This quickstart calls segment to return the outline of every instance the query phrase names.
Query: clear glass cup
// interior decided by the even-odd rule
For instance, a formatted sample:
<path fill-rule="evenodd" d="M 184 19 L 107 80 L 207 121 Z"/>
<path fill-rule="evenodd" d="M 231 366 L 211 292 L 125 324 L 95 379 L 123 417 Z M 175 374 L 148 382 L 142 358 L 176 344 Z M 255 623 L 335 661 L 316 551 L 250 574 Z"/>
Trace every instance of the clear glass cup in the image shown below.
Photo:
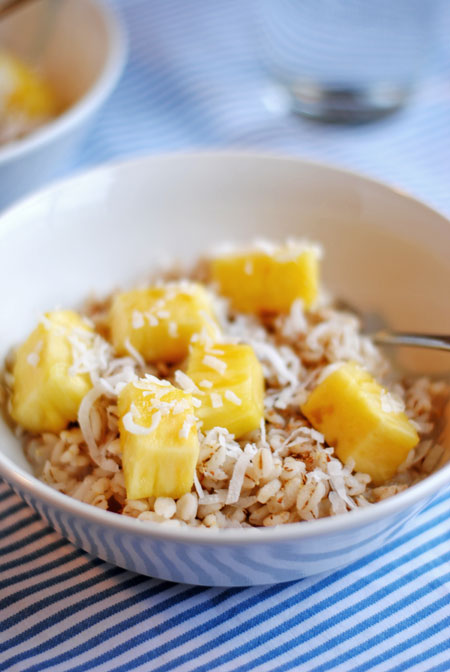
<path fill-rule="evenodd" d="M 435 14 L 436 0 L 257 0 L 256 7 L 260 54 L 265 68 L 290 95 L 293 109 L 301 114 L 326 121 L 354 123 L 367 121 L 381 117 L 395 110 L 404 104 L 421 76 L 429 54 Z"/>

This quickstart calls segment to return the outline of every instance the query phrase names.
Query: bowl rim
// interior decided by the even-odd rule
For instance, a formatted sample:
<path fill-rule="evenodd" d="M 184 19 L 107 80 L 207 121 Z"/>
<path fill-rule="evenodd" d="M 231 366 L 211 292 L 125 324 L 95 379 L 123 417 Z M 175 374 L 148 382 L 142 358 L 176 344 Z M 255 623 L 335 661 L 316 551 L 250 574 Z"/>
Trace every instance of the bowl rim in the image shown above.
<path fill-rule="evenodd" d="M 20 467 L 0 451 L 0 474 L 19 495 L 23 494 L 92 524 L 103 525 L 113 530 L 162 540 L 206 546 L 215 545 L 251 546 L 276 542 L 299 542 L 303 539 L 341 532 L 360 527 L 397 513 L 422 502 L 424 506 L 433 497 L 450 485 L 450 463 L 398 494 L 369 506 L 335 516 L 272 527 L 260 527 L 210 529 L 183 527 L 172 527 L 149 521 L 142 522 L 134 518 L 103 510 L 59 492 Z M 450 220 L 446 215 L 404 191 L 362 174 L 323 162 L 275 153 L 240 151 L 209 151 L 201 152 L 170 152 L 112 161 L 58 180 L 38 191 L 19 200 L 0 215 L 0 235 L 9 230 L 8 221 L 10 214 L 27 206 L 28 202 L 47 196 L 80 181 L 91 180 L 94 174 L 127 169 L 141 169 L 144 164 L 162 161 L 177 161 L 181 159 L 189 161 L 232 161 L 249 160 L 290 163 L 307 169 L 312 168 L 339 174 L 396 195 L 440 218 L 450 226 Z"/>
<path fill-rule="evenodd" d="M 101 18 L 106 29 L 107 37 L 107 51 L 105 61 L 99 74 L 88 90 L 78 100 L 59 115 L 24 137 L 6 144 L 0 148 L 0 166 L 8 162 L 13 161 L 28 153 L 39 149 L 43 146 L 56 140 L 83 119 L 90 116 L 106 99 L 112 91 L 123 71 L 128 49 L 126 34 L 116 12 L 103 0 L 86 0 L 96 10 Z"/>

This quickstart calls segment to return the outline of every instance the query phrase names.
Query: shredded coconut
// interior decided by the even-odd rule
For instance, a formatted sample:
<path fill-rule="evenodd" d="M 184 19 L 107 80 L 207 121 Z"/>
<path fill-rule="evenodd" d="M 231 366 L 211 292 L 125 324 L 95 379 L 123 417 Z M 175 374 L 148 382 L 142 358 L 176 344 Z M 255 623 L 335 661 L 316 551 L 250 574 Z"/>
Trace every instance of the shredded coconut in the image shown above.
<path fill-rule="evenodd" d="M 172 321 L 171 320 L 168 324 L 168 332 L 170 337 L 173 338 L 177 338 L 178 336 L 178 326 L 176 322 Z"/>
<path fill-rule="evenodd" d="M 179 437 L 182 438 L 188 438 L 192 428 L 196 425 L 196 420 L 195 416 L 188 414 L 185 419 L 182 427 L 179 433 Z"/>
<path fill-rule="evenodd" d="M 261 363 L 265 380 L 264 415 L 258 427 L 243 437 L 235 436 L 223 426 L 206 430 L 194 417 L 205 399 L 219 409 L 225 400 L 247 404 L 224 385 L 219 394 L 212 383 L 214 372 L 198 383 L 168 363 L 145 364 L 129 347 L 130 356 L 116 357 L 113 347 L 94 330 L 103 327 L 108 301 L 92 306 L 93 328 L 60 329 L 71 345 L 73 358 L 70 374 L 88 373 L 94 386 L 79 405 L 78 426 L 72 424 L 59 434 L 23 435 L 26 454 L 40 478 L 58 490 L 100 508 L 116 510 L 140 520 L 165 524 L 216 527 L 274 526 L 345 513 L 354 508 L 367 506 L 393 495 L 425 477 L 443 462 L 443 448 L 432 433 L 440 414 L 439 395 L 449 395 L 447 386 L 425 378 L 388 385 L 390 369 L 372 342 L 360 334 L 356 317 L 335 310 L 322 294 L 316 306 L 305 311 L 301 301 L 294 302 L 288 315 L 262 316 L 236 313 L 228 301 L 212 296 L 211 304 L 223 331 L 212 339 L 211 316 L 205 310 L 205 327 L 191 339 L 202 343 L 211 371 L 225 370 L 225 344 L 250 344 Z M 385 412 L 398 412 L 400 404 L 422 437 L 391 482 L 374 488 L 369 475 L 358 472 L 350 459 L 344 466 L 320 433 L 311 427 L 299 408 L 315 385 L 344 362 L 352 360 L 359 363 L 389 390 L 380 401 Z M 141 392 L 146 408 L 141 417 L 133 405 L 122 419 L 125 430 L 145 436 L 171 417 L 181 441 L 195 434 L 200 444 L 192 491 L 177 499 L 148 497 L 138 500 L 127 499 L 122 467 L 117 396 L 130 381 Z M 158 325 L 157 311 L 166 315 L 167 301 L 174 298 L 181 284 L 155 280 L 165 297 L 154 303 L 151 313 L 136 311 L 130 322 Z M 277 262 L 299 251 L 295 244 L 274 252 Z M 8 369 L 4 376 L 7 399 L 15 380 Z M 168 398 L 172 379 L 187 395 L 178 392 L 177 399 Z M 194 279 L 205 279 L 205 266 L 202 262 L 193 272 Z M 166 333 L 175 329 L 167 322 Z"/>
<path fill-rule="evenodd" d="M 251 457 L 246 452 L 242 452 L 235 464 L 228 488 L 228 494 L 226 500 L 226 504 L 231 504 L 237 502 L 239 499 L 243 484 L 246 470 L 249 465 Z"/>
<path fill-rule="evenodd" d="M 128 337 L 126 340 L 125 338 L 124 344 L 125 348 L 131 356 L 135 359 L 139 366 L 143 368 L 145 367 L 145 362 L 143 358 L 139 352 L 137 350 L 131 343 Z"/>
<path fill-rule="evenodd" d="M 199 393 L 200 391 L 197 386 L 191 378 L 185 373 L 180 370 L 175 370 L 175 380 L 178 385 L 185 391 L 191 393 Z"/>
<path fill-rule="evenodd" d="M 32 352 L 27 355 L 27 361 L 31 366 L 36 367 L 39 363 L 40 359 L 39 354 L 35 352 Z"/>
<path fill-rule="evenodd" d="M 227 369 L 227 363 L 221 360 L 214 356 L 210 355 L 205 355 L 203 358 L 202 363 L 207 367 L 217 371 L 220 375 L 224 375 Z"/>
<path fill-rule="evenodd" d="M 127 431 L 133 434 L 138 435 L 146 435 L 150 434 L 155 431 L 159 424 L 162 416 L 162 411 L 158 410 L 153 413 L 152 418 L 151 424 L 149 427 L 145 427 L 136 423 L 132 416 L 138 414 L 136 407 L 131 403 L 130 409 L 123 417 L 122 421 L 124 426 Z"/>
<path fill-rule="evenodd" d="M 139 329 L 143 327 L 145 323 L 143 314 L 139 311 L 135 310 L 133 310 L 132 315 L 132 328 L 135 329 Z"/>
<path fill-rule="evenodd" d="M 381 397 L 381 406 L 383 411 L 389 413 L 401 413 L 405 411 L 405 406 L 402 400 L 396 397 L 392 394 L 386 390 L 382 390 Z"/>
<path fill-rule="evenodd" d="M 149 326 L 154 327 L 158 326 L 159 325 L 159 321 L 156 316 L 156 315 L 149 311 L 145 313 L 145 316 L 148 322 Z"/>
<path fill-rule="evenodd" d="M 210 394 L 211 404 L 213 408 L 219 408 L 223 406 L 223 401 L 221 395 L 217 393 L 213 392 L 211 393 Z"/>
<path fill-rule="evenodd" d="M 224 395 L 226 399 L 235 405 L 240 406 L 242 405 L 242 400 L 231 390 L 226 390 Z"/>

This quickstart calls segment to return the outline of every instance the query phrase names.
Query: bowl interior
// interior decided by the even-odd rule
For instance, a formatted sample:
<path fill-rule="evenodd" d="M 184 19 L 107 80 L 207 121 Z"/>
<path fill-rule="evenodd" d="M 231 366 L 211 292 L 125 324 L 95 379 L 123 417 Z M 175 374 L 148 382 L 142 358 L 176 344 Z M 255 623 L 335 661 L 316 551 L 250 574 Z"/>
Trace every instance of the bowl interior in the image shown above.
<path fill-rule="evenodd" d="M 30 64 L 39 66 L 54 89 L 63 109 L 72 105 L 78 100 L 91 88 L 104 67 L 108 54 L 108 32 L 104 16 L 97 5 L 90 0 L 64 0 L 60 2 L 40 0 L 23 6 L 0 22 L 0 42 L 3 48 L 12 52 Z"/>
<path fill-rule="evenodd" d="M 59 306 L 79 306 L 92 291 L 100 295 L 144 279 L 150 268 L 171 256 L 187 262 L 219 242 L 248 240 L 263 236 L 282 240 L 288 236 L 307 237 L 322 242 L 326 251 L 323 266 L 324 284 L 337 296 L 344 298 L 360 309 L 379 312 L 392 327 L 450 333 L 447 289 L 450 284 L 450 224 L 445 218 L 416 201 L 376 183 L 331 168 L 294 160 L 249 156 L 205 155 L 154 157 L 103 168 L 56 185 L 14 207 L 0 219 L 0 303 L 1 309 L 0 358 L 32 329 L 41 312 Z M 397 350 L 397 363 L 416 373 L 433 373 L 446 378 L 450 371 L 449 354 Z M 25 470 L 30 471 L 18 443 L 4 423 L 0 427 L 2 451 Z"/>

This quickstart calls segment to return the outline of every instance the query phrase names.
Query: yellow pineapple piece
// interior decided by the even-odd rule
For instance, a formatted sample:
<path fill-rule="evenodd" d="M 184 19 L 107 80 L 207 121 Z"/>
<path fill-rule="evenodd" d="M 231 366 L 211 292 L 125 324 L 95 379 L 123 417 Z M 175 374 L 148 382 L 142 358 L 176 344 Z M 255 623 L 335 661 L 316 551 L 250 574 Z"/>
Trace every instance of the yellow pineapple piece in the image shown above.
<path fill-rule="evenodd" d="M 55 115 L 57 111 L 57 104 L 52 90 L 40 75 L 20 60 L 10 54 L 0 53 L 0 92 L 4 101 L 4 108 L 10 111 L 20 113 L 31 118 L 48 118 Z"/>
<path fill-rule="evenodd" d="M 92 338 L 93 330 L 81 316 L 69 310 L 47 313 L 25 342 L 17 350 L 13 371 L 12 418 L 26 430 L 36 433 L 47 431 L 56 433 L 62 430 L 71 422 L 76 420 L 79 406 L 82 399 L 92 386 L 89 374 L 70 372 L 73 361 L 73 349 L 69 339 L 74 338 L 79 342 L 89 344 Z"/>
<path fill-rule="evenodd" d="M 118 401 L 119 424 L 124 476 L 128 499 L 136 499 L 153 496 L 178 498 L 191 490 L 199 451 L 199 445 L 192 396 L 172 386 L 168 381 L 159 380 L 151 375 L 145 378 L 128 384 L 119 394 Z"/>
<path fill-rule="evenodd" d="M 337 456 L 344 464 L 349 458 L 353 458 L 357 470 L 369 474 L 376 485 L 381 484 L 392 478 L 410 451 L 419 442 L 419 436 L 401 408 L 401 404 L 395 399 L 362 368 L 354 362 L 349 362 L 332 371 L 312 392 L 306 402 L 302 407 L 302 411 L 314 428 L 323 433 L 328 444 L 334 447 Z"/>
<path fill-rule="evenodd" d="M 201 400 L 201 406 L 196 411 L 198 418 L 203 421 L 202 430 L 208 430 L 216 426 L 225 427 L 231 433 L 238 437 L 258 428 L 263 417 L 264 378 L 261 366 L 252 348 L 248 345 L 220 344 L 209 348 L 203 344 L 193 344 L 188 362 L 187 374 L 200 391 L 194 395 Z"/>
<path fill-rule="evenodd" d="M 211 263 L 212 278 L 218 285 L 221 294 L 229 298 L 234 308 L 239 311 L 251 313 L 287 313 L 295 299 L 301 299 L 307 309 L 317 299 L 319 279 L 319 251 L 312 245 L 308 246 L 300 244 L 288 245 L 267 251 L 257 250 L 244 254 L 232 254 L 214 258 Z"/>
<path fill-rule="evenodd" d="M 211 339 L 216 338 L 219 332 L 213 311 L 210 297 L 204 287 L 195 283 L 181 282 L 120 293 L 114 298 L 110 312 L 109 320 L 112 342 L 118 354 L 123 355 L 129 353 L 129 344 L 139 352 L 147 362 L 161 361 L 168 362 L 177 362 L 187 357 L 190 340 L 194 334 L 202 334 Z"/>

